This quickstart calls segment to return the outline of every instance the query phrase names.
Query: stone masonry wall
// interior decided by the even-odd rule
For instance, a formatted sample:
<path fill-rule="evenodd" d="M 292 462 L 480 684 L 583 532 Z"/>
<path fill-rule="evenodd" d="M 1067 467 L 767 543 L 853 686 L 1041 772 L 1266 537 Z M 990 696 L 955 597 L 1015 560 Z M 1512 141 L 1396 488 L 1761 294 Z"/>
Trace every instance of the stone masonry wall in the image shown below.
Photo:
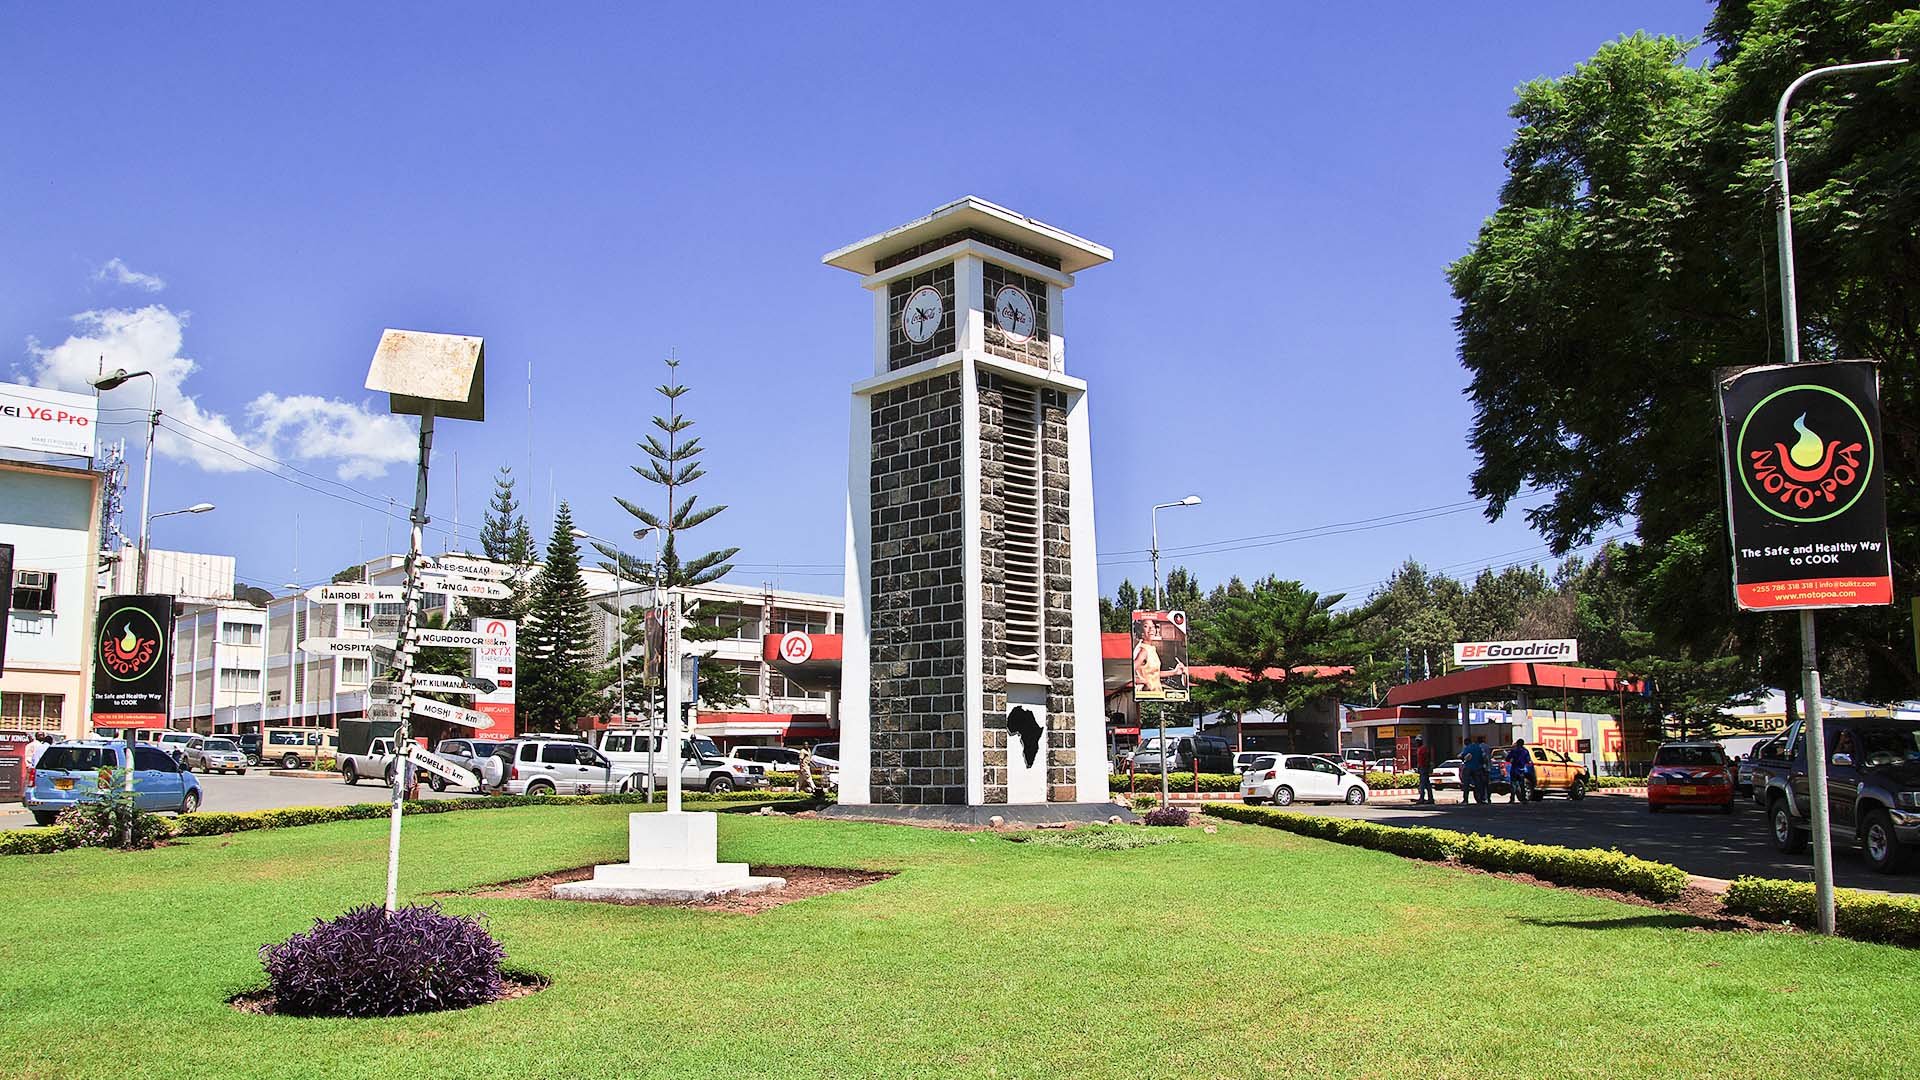
<path fill-rule="evenodd" d="M 1048 698 L 1048 802 L 1071 802 L 1077 798 L 1072 608 L 1073 573 L 1070 550 L 1070 496 L 1068 434 L 1065 396 L 1049 389 L 1042 394 L 1043 555 L 1044 603 L 1044 672 L 1050 683 Z"/>
<path fill-rule="evenodd" d="M 950 373 L 874 395 L 871 402 L 871 660 L 872 798 L 875 803 L 966 803 L 962 463 L 962 397 L 958 374 Z"/>

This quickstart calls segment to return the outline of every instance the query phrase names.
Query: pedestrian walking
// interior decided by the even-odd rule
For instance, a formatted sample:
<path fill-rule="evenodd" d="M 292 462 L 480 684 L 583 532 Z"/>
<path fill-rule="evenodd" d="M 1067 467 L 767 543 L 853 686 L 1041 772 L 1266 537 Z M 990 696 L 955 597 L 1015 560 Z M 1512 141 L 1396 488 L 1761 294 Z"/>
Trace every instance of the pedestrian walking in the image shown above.
<path fill-rule="evenodd" d="M 1534 780 L 1534 767 L 1530 752 L 1522 739 L 1517 738 L 1507 754 L 1507 769 L 1510 792 L 1510 802 L 1523 803 L 1529 800 Z"/>
<path fill-rule="evenodd" d="M 1431 778 L 1432 766 L 1432 754 L 1430 748 L 1426 746 L 1423 737 L 1416 736 L 1413 741 L 1412 757 L 1414 766 L 1419 778 L 1419 785 L 1416 804 L 1436 804 L 1435 792 Z"/>
<path fill-rule="evenodd" d="M 1478 763 L 1475 782 L 1477 802 L 1482 805 L 1489 805 L 1491 801 L 1491 751 L 1487 744 L 1486 735 L 1476 736 L 1475 743 L 1476 759 Z"/>
<path fill-rule="evenodd" d="M 28 768 L 36 766 L 41 757 L 53 742 L 52 736 L 45 733 L 36 733 L 25 751 L 25 763 Z"/>

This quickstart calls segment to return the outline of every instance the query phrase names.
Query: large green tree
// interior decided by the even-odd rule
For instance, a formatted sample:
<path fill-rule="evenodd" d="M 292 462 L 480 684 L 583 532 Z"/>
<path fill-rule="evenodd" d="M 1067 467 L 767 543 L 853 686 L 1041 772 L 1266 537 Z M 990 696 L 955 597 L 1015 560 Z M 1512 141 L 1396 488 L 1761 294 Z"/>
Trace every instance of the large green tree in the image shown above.
<path fill-rule="evenodd" d="M 730 573 L 738 547 L 715 549 L 688 557 L 681 549 L 686 534 L 726 510 L 725 504 L 702 506 L 687 489 L 706 474 L 700 437 L 690 434 L 695 422 L 680 412 L 680 400 L 690 389 L 678 380 L 679 359 L 667 359 L 667 380 L 655 389 L 665 402 L 665 414 L 651 418 L 654 429 L 639 445 L 647 461 L 632 467 L 635 473 L 658 489 L 658 509 L 617 496 L 614 501 L 641 524 L 634 537 L 657 544 L 658 558 L 652 563 L 600 541 L 593 542 L 606 570 L 618 572 L 626 581 L 650 583 L 661 591 L 716 582 Z M 646 609 L 629 609 L 619 644 L 599 677 L 605 711 L 622 711 L 642 704 L 649 688 L 642 680 L 627 679 L 629 702 L 618 702 L 614 666 L 622 649 L 629 651 L 644 638 Z M 699 700 L 710 706 L 723 707 L 744 701 L 739 671 L 728 666 L 717 664 L 700 667 Z M 682 640 L 695 643 L 724 639 L 734 632 L 738 620 L 706 618 L 695 612 L 683 629 Z"/>
<path fill-rule="evenodd" d="M 1319 595 L 1298 582 L 1265 577 L 1241 592 L 1228 596 L 1205 624 L 1194 624 L 1191 652 L 1206 662 L 1245 670 L 1245 682 L 1224 675 L 1192 684 L 1195 701 L 1207 709 L 1239 713 L 1261 709 L 1284 713 L 1368 682 L 1372 674 L 1367 664 L 1368 645 L 1357 633 L 1359 614 L 1335 612 L 1343 594 Z"/>
<path fill-rule="evenodd" d="M 580 558 L 569 504 L 562 500 L 557 511 L 544 562 L 534 581 L 528 626 L 520 632 L 518 710 L 526 731 L 577 731 L 579 719 L 595 712 L 596 669 L 588 594 L 581 571 Z"/>
<path fill-rule="evenodd" d="M 1781 355 L 1769 169 L 1772 107 L 1786 83 L 1813 66 L 1920 51 L 1920 13 L 1893 3 L 1727 0 L 1709 25 L 1712 61 L 1695 63 L 1690 41 L 1640 35 L 1615 40 L 1569 74 L 1521 87 L 1499 207 L 1449 274 L 1460 308 L 1456 324 L 1475 409 L 1473 489 L 1499 518 L 1523 489 L 1543 488 L 1551 497 L 1525 516 L 1562 552 L 1631 520 L 1639 536 L 1619 555 L 1658 655 L 1681 663 L 1735 655 L 1778 685 L 1793 685 L 1789 619 L 1738 613 L 1732 603 L 1712 371 L 1778 360 Z M 1920 280 L 1920 139 L 1920 73 L 1905 67 L 1889 75 L 1815 84 L 1799 94 L 1791 120 L 1799 294 L 1807 358 L 1867 356 L 1881 361 L 1896 594 L 1911 596 L 1920 580 L 1920 321 L 1913 308 Z M 1824 616 L 1821 631 L 1835 692 L 1878 699 L 1920 693 L 1905 619 L 1883 607 Z"/>
<path fill-rule="evenodd" d="M 481 553 L 488 559 L 518 568 L 508 583 L 514 595 L 500 600 L 469 599 L 465 603 L 467 611 L 475 618 L 524 619 L 531 603 L 531 582 L 536 570 L 536 552 L 534 539 L 515 493 L 515 481 L 510 466 L 501 466 L 495 477 L 495 487 L 480 532 Z"/>

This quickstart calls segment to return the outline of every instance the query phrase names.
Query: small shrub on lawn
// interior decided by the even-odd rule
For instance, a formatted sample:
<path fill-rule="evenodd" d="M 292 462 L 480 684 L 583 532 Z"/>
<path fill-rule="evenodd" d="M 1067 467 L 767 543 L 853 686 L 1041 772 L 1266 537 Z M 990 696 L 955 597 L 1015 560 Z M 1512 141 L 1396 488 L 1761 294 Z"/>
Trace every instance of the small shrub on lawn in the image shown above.
<path fill-rule="evenodd" d="M 1847 889 L 1835 890 L 1835 929 L 1839 935 L 1857 940 L 1920 948 L 1920 897 L 1884 896 Z M 1772 922 L 1789 923 L 1806 928 L 1817 928 L 1813 883 L 1741 876 L 1732 883 L 1723 903 L 1729 912 Z"/>
<path fill-rule="evenodd" d="M 1149 826 L 1186 826 L 1190 819 L 1189 812 L 1184 808 L 1169 806 L 1151 810 L 1143 816 L 1142 821 Z"/>
<path fill-rule="evenodd" d="M 1159 805 L 1158 795 L 1146 794 L 1139 794 L 1131 797 L 1129 801 L 1131 809 L 1138 811 L 1148 811 Z"/>
<path fill-rule="evenodd" d="M 124 769 L 102 769 L 99 774 L 97 796 L 61 811 L 55 824 L 68 831 L 75 847 L 119 847 L 137 849 L 151 848 L 170 835 L 171 829 L 157 814 L 139 809 L 125 788 L 127 774 Z"/>
<path fill-rule="evenodd" d="M 260 950 L 278 1012 L 298 1016 L 383 1017 L 465 1007 L 491 1002 L 500 996 L 503 950 L 477 919 L 445 914 L 435 905 L 411 905 L 391 913 L 376 904 L 357 907 L 331 920 L 317 920 L 311 930 Z"/>

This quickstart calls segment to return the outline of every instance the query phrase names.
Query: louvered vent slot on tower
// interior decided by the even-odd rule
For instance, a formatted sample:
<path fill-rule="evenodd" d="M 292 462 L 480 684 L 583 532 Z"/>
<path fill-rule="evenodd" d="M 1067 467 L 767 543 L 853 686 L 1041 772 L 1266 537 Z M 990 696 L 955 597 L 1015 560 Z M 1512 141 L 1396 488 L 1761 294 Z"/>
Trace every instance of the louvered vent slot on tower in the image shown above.
<path fill-rule="evenodd" d="M 1041 666 L 1043 611 L 1040 438 L 1040 412 L 1035 388 L 996 378 L 1003 402 L 1004 460 L 1006 638 L 1008 666 L 1038 670 Z"/>

